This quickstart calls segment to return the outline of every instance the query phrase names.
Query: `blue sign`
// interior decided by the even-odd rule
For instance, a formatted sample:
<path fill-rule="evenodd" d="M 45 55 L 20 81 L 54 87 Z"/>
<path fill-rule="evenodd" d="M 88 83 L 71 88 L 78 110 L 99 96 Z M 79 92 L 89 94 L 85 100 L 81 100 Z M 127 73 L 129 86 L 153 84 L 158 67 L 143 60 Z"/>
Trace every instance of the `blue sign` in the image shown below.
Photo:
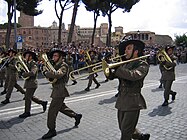
<path fill-rule="evenodd" d="M 17 36 L 17 42 L 23 42 L 23 40 L 22 36 L 18 35 L 20 36 Z"/>

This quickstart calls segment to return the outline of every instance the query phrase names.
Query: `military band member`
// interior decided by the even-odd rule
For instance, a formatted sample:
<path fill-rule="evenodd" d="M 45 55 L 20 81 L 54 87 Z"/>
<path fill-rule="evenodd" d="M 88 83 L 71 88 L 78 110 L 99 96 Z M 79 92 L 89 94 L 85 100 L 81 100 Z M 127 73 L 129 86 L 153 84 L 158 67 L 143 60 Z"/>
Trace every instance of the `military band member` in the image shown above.
<path fill-rule="evenodd" d="M 58 112 L 60 112 L 70 117 L 75 119 L 75 126 L 78 126 L 82 117 L 82 114 L 78 114 L 76 113 L 68 107 L 66 105 L 64 102 L 65 98 L 69 96 L 69 92 L 67 90 L 65 86 L 67 81 L 69 68 L 67 64 L 64 62 L 63 61 L 63 57 L 65 57 L 65 53 L 60 50 L 56 49 L 54 49 L 53 51 L 52 49 L 51 55 L 54 62 L 54 67 L 56 71 L 57 72 L 47 71 L 43 71 L 43 74 L 47 77 L 45 78 L 56 79 L 57 81 L 52 83 L 53 89 L 51 95 L 52 100 L 48 111 L 47 126 L 49 130 L 42 138 L 43 139 L 51 138 L 55 136 L 56 136 L 56 118 L 58 114 Z"/>
<path fill-rule="evenodd" d="M 168 106 L 169 95 L 172 95 L 172 101 L 176 100 L 175 99 L 175 97 L 177 93 L 171 90 L 172 84 L 175 79 L 175 67 L 177 63 L 176 59 L 177 60 L 176 56 L 174 56 L 173 51 L 174 47 L 172 46 L 166 46 L 165 50 L 166 52 L 170 58 L 172 62 L 165 61 L 161 62 L 160 66 L 162 69 L 162 73 L 161 80 L 163 81 L 164 91 L 164 101 L 162 105 L 163 106 Z"/>
<path fill-rule="evenodd" d="M 6 104 L 10 103 L 10 99 L 11 95 L 12 92 L 14 87 L 23 94 L 25 94 L 25 92 L 21 86 L 17 84 L 18 74 L 18 72 L 15 66 L 16 62 L 16 57 L 17 51 L 11 48 L 8 50 L 9 58 L 8 57 L 9 61 L 6 64 L 6 68 L 7 72 L 6 74 L 7 86 L 6 97 L 5 97 L 6 99 L 0 103 L 5 104 Z"/>
<path fill-rule="evenodd" d="M 144 60 L 137 60 L 119 66 L 119 67 L 115 68 L 113 72 L 111 70 L 111 73 L 109 77 L 109 79 L 118 78 L 119 80 L 119 84 L 118 91 L 119 91 L 115 107 L 118 109 L 118 122 L 121 133 L 121 140 L 130 140 L 134 139 L 143 140 L 149 140 L 150 134 L 143 134 L 137 131 L 136 129 L 136 125 L 137 125 L 141 109 L 146 109 L 146 103 L 144 98 L 141 93 L 141 89 L 143 86 L 143 81 L 149 70 L 149 66 L 147 62 Z M 122 55 L 126 54 L 125 59 L 126 60 L 134 59 L 143 55 L 143 51 L 145 46 L 143 42 L 138 40 L 129 40 L 127 41 L 121 42 L 119 46 L 120 54 L 121 55 Z"/>
<path fill-rule="evenodd" d="M 5 80 L 5 77 L 6 71 L 4 67 L 0 72 L 0 87 L 3 87 L 3 84 Z M 0 57 L 1 59 L 6 58 L 6 52 L 2 51 Z M 1 68 L 6 59 L 0 62 L 0 66 Z M 4 92 L 0 94 L 4 95 L 3 94 Z M 5 92 L 6 94 L 6 91 Z"/>
<path fill-rule="evenodd" d="M 26 51 L 23 55 L 26 61 L 26 66 L 28 67 L 29 71 L 30 72 L 23 72 L 20 74 L 24 77 L 22 78 L 26 78 L 24 85 L 24 88 L 26 88 L 25 97 L 25 110 L 23 114 L 19 115 L 20 118 L 25 118 L 30 116 L 31 106 L 31 100 L 32 100 L 36 103 L 42 105 L 44 113 L 46 111 L 47 105 L 47 101 L 43 101 L 34 96 L 34 94 L 38 86 L 37 78 L 38 72 L 38 68 L 36 64 L 37 58 L 35 53 L 31 51 Z"/>
<path fill-rule="evenodd" d="M 66 57 L 66 63 L 68 64 L 69 68 L 69 72 L 73 71 L 74 70 L 73 67 L 73 57 L 70 55 L 72 54 L 69 50 Z M 77 83 L 77 81 L 75 80 L 71 80 L 73 81 L 72 85 L 78 84 Z M 73 74 L 72 77 L 73 78 L 74 78 Z"/>
<path fill-rule="evenodd" d="M 90 88 L 92 84 L 92 82 L 93 80 L 96 85 L 95 89 L 99 88 L 100 86 L 100 85 L 95 76 L 93 75 L 95 74 L 90 74 L 88 78 L 89 78 L 88 85 L 86 89 L 84 90 L 86 91 L 90 91 Z M 90 58 L 91 60 L 88 59 L 86 60 L 88 64 L 88 66 L 93 64 L 96 63 L 96 57 L 95 59 L 96 53 L 97 52 L 90 50 L 89 52 Z M 92 68 L 94 67 L 89 67 L 88 70 L 89 73 L 92 73 L 93 72 Z"/>

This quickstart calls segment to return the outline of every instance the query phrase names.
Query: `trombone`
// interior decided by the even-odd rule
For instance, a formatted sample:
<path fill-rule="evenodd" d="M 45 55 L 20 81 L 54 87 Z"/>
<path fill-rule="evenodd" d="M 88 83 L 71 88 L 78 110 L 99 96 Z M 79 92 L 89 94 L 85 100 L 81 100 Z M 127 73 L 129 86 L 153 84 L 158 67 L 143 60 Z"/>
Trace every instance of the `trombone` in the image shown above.
<path fill-rule="evenodd" d="M 120 61 L 121 62 L 122 61 L 122 57 L 126 56 L 126 54 L 122 55 L 120 55 L 112 58 L 108 60 L 112 61 L 110 62 L 115 62 L 116 63 Z M 98 72 L 103 71 L 102 66 L 102 62 L 96 66 L 92 68 L 92 71 L 94 71 Z M 107 61 L 104 59 L 103 59 L 103 60 Z"/>
<path fill-rule="evenodd" d="M 119 62 L 117 63 L 109 64 L 104 60 L 102 60 L 102 68 L 106 77 L 108 77 L 110 74 L 110 69 L 120 66 L 120 65 L 128 63 L 134 61 L 142 59 L 144 59 L 150 56 L 150 54 L 146 55 L 132 59 L 124 61 Z"/>
<path fill-rule="evenodd" d="M 97 73 L 98 72 L 103 71 L 102 66 L 102 61 L 94 64 L 92 64 L 87 66 L 76 70 L 70 72 L 69 75 L 70 79 L 73 80 L 79 79 L 90 75 L 93 74 Z M 94 72 L 90 72 L 89 74 L 89 72 L 85 72 L 83 75 L 80 71 L 84 71 L 88 69 L 88 68 L 92 68 L 92 71 Z M 120 55 L 122 56 L 118 56 L 110 59 L 110 60 L 114 60 L 122 57 L 126 55 Z M 75 77 L 76 73 L 78 75 L 79 76 Z"/>

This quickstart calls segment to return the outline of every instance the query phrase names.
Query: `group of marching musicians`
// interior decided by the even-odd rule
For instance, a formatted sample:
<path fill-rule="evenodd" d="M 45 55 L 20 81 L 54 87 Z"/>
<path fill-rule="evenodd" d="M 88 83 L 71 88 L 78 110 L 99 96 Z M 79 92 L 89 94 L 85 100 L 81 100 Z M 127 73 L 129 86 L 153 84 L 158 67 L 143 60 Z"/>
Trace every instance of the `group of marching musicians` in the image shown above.
<path fill-rule="evenodd" d="M 141 91 L 143 84 L 145 78 L 148 73 L 149 69 L 149 65 L 145 59 L 138 59 L 145 55 L 144 53 L 145 45 L 142 41 L 138 40 L 128 40 L 126 41 L 122 41 L 118 46 L 119 51 L 119 55 L 125 55 L 122 57 L 122 61 L 130 61 L 127 63 L 121 64 L 118 66 L 109 68 L 109 75 L 106 76 L 106 80 L 112 80 L 116 78 L 119 80 L 118 93 L 117 99 L 115 107 L 116 107 L 118 111 L 117 116 L 118 120 L 119 128 L 121 132 L 121 140 L 129 140 L 133 139 L 142 140 L 149 140 L 151 134 L 145 134 L 141 133 L 136 127 L 139 119 L 140 114 L 140 110 L 146 109 L 146 103 Z M 59 111 L 60 112 L 70 117 L 75 119 L 75 126 L 78 126 L 83 115 L 75 112 L 67 106 L 64 102 L 65 98 L 69 96 L 69 93 L 66 87 L 66 83 L 68 82 L 69 72 L 74 70 L 73 63 L 73 57 L 77 58 L 76 53 L 72 53 L 70 50 L 65 52 L 58 48 L 53 48 L 47 56 L 52 60 L 51 63 L 55 71 L 50 71 L 45 64 L 43 65 L 42 72 L 45 77 L 49 79 L 55 79 L 55 82 L 52 82 L 52 91 L 51 96 L 52 100 L 49 107 L 47 121 L 47 126 L 49 130 L 42 138 L 43 139 L 51 138 L 56 136 L 56 119 Z M 1 65 L 1 72 L 5 72 L 5 79 L 4 90 L 0 94 L 6 94 L 5 100 L 0 103 L 5 104 L 10 103 L 10 98 L 14 87 L 24 95 L 25 105 L 25 109 L 23 114 L 19 115 L 20 118 L 25 118 L 31 116 L 30 112 L 31 110 L 31 101 L 35 102 L 42 105 L 44 113 L 47 108 L 47 101 L 43 101 L 34 96 L 34 94 L 38 86 L 37 79 L 38 71 L 38 67 L 36 63 L 37 59 L 36 53 L 29 50 L 24 52 L 22 56 L 25 63 L 29 70 L 28 72 L 23 71 L 19 71 L 19 74 L 25 79 L 24 88 L 27 90 L 23 90 L 21 86 L 17 84 L 18 75 L 18 71 L 15 66 L 16 60 L 17 51 L 13 49 L 8 49 L 8 56 Z M 173 55 L 174 47 L 169 45 L 164 48 L 165 55 L 171 59 L 169 62 L 165 57 L 160 60 L 160 66 L 162 75 L 161 80 L 164 87 L 164 102 L 161 106 L 168 106 L 169 102 L 169 95 L 173 96 L 171 97 L 173 102 L 177 93 L 171 90 L 172 83 L 175 79 L 175 75 L 176 57 Z M 96 79 L 95 74 L 90 74 L 88 78 L 88 84 L 85 90 L 89 92 L 93 80 L 96 85 L 95 89 L 100 87 L 100 83 Z M 95 50 L 89 50 L 89 56 L 90 58 L 86 60 L 87 65 L 91 65 L 96 62 L 95 56 L 97 56 Z M 88 67 L 88 73 L 93 71 L 92 67 Z M 77 84 L 77 80 L 73 80 L 73 85 Z M 1 58 L 6 57 L 3 53 Z M 106 62 L 110 62 L 109 60 Z"/>

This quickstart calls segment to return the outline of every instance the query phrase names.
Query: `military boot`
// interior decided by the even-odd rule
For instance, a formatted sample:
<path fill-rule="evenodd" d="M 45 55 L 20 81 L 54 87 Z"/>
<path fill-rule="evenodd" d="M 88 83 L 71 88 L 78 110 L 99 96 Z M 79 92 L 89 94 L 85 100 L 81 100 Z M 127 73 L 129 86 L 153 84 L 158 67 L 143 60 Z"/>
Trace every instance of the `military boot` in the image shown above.
<path fill-rule="evenodd" d="M 48 139 L 53 137 L 56 136 L 56 130 L 49 130 L 46 134 L 42 136 L 42 139 Z"/>
<path fill-rule="evenodd" d="M 5 100 L 0 103 L 5 104 L 11 103 L 10 102 L 8 98 L 7 97 Z"/>
<path fill-rule="evenodd" d="M 82 114 L 76 114 L 75 119 L 75 126 L 78 126 L 80 123 L 81 117 L 82 119 Z"/>
<path fill-rule="evenodd" d="M 149 140 L 150 136 L 150 134 L 141 134 L 140 138 L 137 140 Z"/>
<path fill-rule="evenodd" d="M 47 104 L 48 102 L 47 101 L 43 101 L 42 105 L 43 109 L 43 112 L 45 112 L 47 108 Z"/>

